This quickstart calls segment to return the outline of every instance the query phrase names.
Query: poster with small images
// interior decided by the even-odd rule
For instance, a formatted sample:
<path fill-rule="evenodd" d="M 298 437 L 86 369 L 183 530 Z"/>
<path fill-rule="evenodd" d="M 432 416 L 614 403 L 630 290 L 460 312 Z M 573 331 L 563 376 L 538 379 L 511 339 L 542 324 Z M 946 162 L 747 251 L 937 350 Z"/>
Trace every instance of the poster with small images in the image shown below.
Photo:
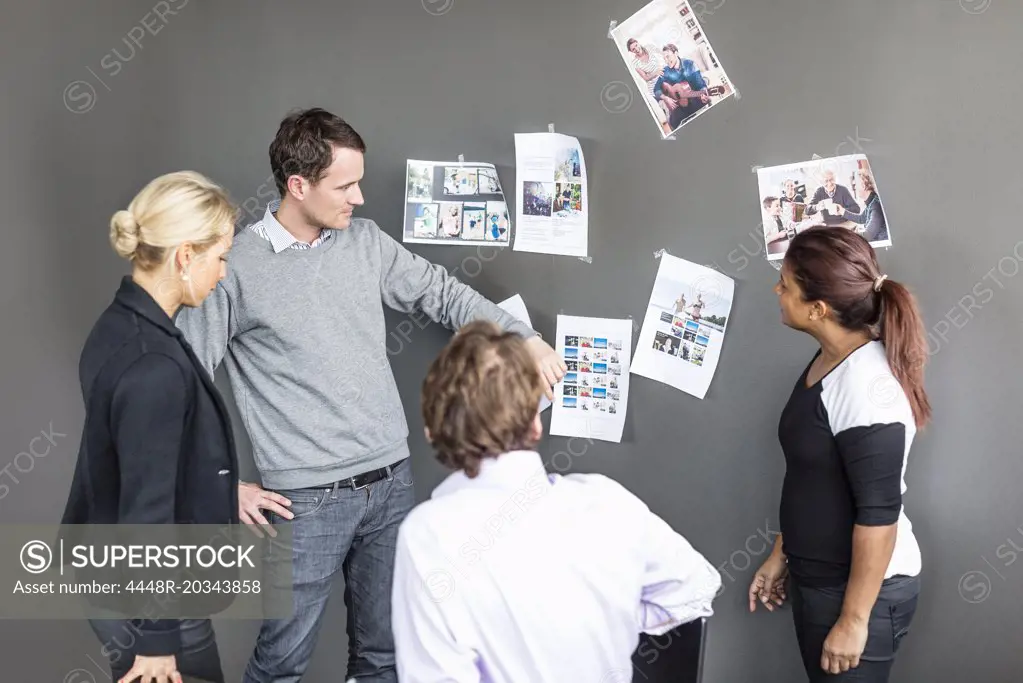
<path fill-rule="evenodd" d="M 734 291 L 734 281 L 720 272 L 664 253 L 662 256 L 632 363 L 632 372 L 667 384 L 699 398 L 704 398 L 717 368 L 723 344 Z"/>
<path fill-rule="evenodd" d="M 551 435 L 578 436 L 620 443 L 626 417 L 631 349 L 632 321 L 559 315 L 557 322 L 557 352 L 565 362 L 567 370 L 563 379 L 556 387 L 551 426 Z"/>
<path fill-rule="evenodd" d="M 511 221 L 500 181 L 495 167 L 491 164 L 478 163 L 407 160 L 405 209 L 403 223 L 403 243 L 500 246 L 510 244 Z"/>

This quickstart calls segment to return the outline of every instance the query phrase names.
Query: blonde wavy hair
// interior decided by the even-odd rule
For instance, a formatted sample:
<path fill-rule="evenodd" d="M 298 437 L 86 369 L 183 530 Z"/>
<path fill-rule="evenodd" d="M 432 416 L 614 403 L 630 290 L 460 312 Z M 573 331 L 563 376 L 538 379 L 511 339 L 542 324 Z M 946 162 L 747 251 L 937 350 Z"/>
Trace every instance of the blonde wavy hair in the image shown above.
<path fill-rule="evenodd" d="M 173 258 L 179 246 L 185 242 L 193 242 L 197 251 L 203 251 L 233 231 L 238 215 L 238 209 L 224 189 L 203 175 L 193 171 L 180 171 L 166 174 L 153 179 L 136 195 L 127 208 L 114 213 L 110 222 L 109 240 L 115 252 L 142 270 L 151 270 Z"/>

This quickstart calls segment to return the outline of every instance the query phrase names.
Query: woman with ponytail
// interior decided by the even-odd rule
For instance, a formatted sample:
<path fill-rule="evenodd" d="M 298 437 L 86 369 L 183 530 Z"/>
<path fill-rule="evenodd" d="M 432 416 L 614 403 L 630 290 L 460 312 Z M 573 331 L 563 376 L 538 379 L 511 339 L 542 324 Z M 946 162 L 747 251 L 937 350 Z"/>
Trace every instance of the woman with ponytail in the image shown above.
<path fill-rule="evenodd" d="M 903 509 L 904 474 L 913 437 L 930 419 L 931 410 L 922 381 L 928 352 L 922 320 L 911 292 L 881 271 L 872 248 L 864 238 L 847 229 L 820 227 L 799 233 L 787 248 L 776 289 L 784 325 L 812 336 L 821 346 L 796 382 L 780 418 L 779 436 L 786 463 L 780 510 L 780 530 L 772 553 L 755 575 L 748 594 L 751 612 L 759 602 L 771 612 L 790 596 L 797 639 L 809 681 L 886 683 L 902 639 L 909 630 L 920 589 L 921 555 L 910 522 Z"/>
<path fill-rule="evenodd" d="M 62 525 L 157 524 L 238 524 L 237 461 L 229 415 L 218 391 L 172 320 L 179 308 L 199 306 L 226 274 L 226 254 L 232 242 L 237 210 L 222 189 L 199 173 L 177 172 L 158 177 L 141 190 L 126 210 L 117 211 L 110 220 L 109 239 L 114 251 L 133 266 L 87 336 L 78 369 L 85 406 L 85 423 L 74 477 Z M 224 680 L 212 627 L 209 619 L 93 619 L 89 621 L 109 658 L 113 679 L 119 683 L 142 681 L 180 682 L 185 675 L 215 682 Z"/>

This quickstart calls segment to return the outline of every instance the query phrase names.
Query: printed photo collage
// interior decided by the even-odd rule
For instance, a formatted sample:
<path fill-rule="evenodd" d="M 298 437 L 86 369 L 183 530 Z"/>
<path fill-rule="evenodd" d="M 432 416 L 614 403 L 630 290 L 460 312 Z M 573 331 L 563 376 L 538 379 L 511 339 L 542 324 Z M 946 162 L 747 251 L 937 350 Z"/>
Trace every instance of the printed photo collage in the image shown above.
<path fill-rule="evenodd" d="M 655 329 L 653 349 L 665 353 L 697 366 L 702 366 L 708 348 L 715 333 L 715 329 L 701 322 L 700 313 L 702 306 L 702 297 L 698 295 L 696 301 L 686 304 L 684 294 L 674 303 L 674 311 L 662 311 L 659 315 L 659 322 Z"/>
<path fill-rule="evenodd" d="M 502 188 L 495 167 L 486 165 L 436 164 L 409 161 L 407 169 L 404 241 L 432 243 L 509 243 L 511 222 Z"/>
<path fill-rule="evenodd" d="M 564 356 L 567 370 L 563 381 L 563 408 L 577 408 L 581 412 L 603 413 L 613 415 L 623 410 L 619 385 L 622 371 L 621 359 L 622 341 L 596 337 L 565 336 Z"/>
<path fill-rule="evenodd" d="M 529 216 L 537 216 L 567 219 L 581 215 L 583 211 L 583 184 L 582 167 L 579 148 L 565 146 L 558 149 L 555 161 L 554 182 L 527 181 L 523 183 L 523 214 Z"/>

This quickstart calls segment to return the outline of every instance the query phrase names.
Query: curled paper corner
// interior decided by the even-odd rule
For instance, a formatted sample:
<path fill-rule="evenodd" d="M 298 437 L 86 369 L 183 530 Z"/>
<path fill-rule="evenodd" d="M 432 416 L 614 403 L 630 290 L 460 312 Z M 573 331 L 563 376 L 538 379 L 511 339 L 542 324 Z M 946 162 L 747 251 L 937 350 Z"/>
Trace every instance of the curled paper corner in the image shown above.
<path fill-rule="evenodd" d="M 666 250 L 662 248 L 663 249 L 656 250 L 654 253 L 654 258 L 656 259 L 660 259 L 665 252 L 666 254 Z"/>
<path fill-rule="evenodd" d="M 580 260 L 588 264 L 591 264 L 593 260 L 591 256 L 587 255 L 587 256 L 576 257 Z"/>
<path fill-rule="evenodd" d="M 607 36 L 609 39 L 613 39 L 612 31 L 616 28 L 618 22 L 615 20 L 610 20 Z"/>

